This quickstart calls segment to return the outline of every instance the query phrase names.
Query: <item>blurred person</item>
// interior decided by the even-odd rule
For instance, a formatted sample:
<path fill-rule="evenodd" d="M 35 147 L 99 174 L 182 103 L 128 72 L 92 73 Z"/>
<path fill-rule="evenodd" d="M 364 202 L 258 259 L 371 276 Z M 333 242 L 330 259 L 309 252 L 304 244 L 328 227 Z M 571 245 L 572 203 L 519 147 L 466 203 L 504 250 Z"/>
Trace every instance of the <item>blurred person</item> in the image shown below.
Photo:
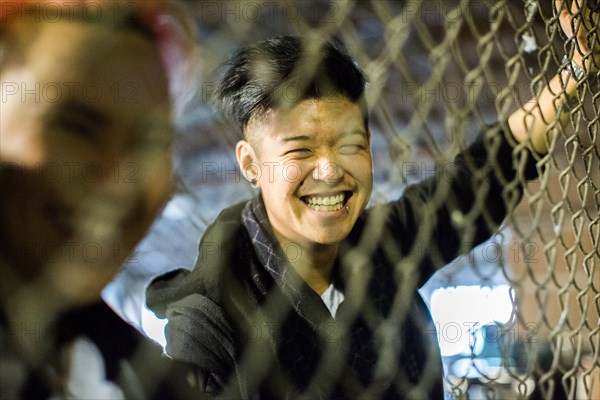
<path fill-rule="evenodd" d="M 156 344 L 146 340 L 139 332 L 116 315 L 101 299 L 101 293 L 148 230 L 170 194 L 172 183 L 170 149 L 174 120 L 187 98 L 195 52 L 193 27 L 178 1 L 4 1 L 0 6 L 0 59 L 2 91 L 0 130 L 1 223 L 0 230 L 0 398 L 189 398 L 193 389 L 186 364 L 170 361 Z"/>
<path fill-rule="evenodd" d="M 354 61 L 332 42 L 318 43 L 294 37 L 277 37 L 238 49 L 225 65 L 217 96 L 218 104 L 243 135 L 235 150 L 242 174 L 260 193 L 253 199 L 224 210 L 203 235 L 195 268 L 190 272 L 172 272 L 153 282 L 148 291 L 148 305 L 160 316 L 166 316 L 167 354 L 198 366 L 197 377 L 204 390 L 229 398 L 443 398 L 441 360 L 430 315 L 417 290 L 436 270 L 489 237 L 519 201 L 525 180 L 536 177 L 535 158 L 546 153 L 555 131 L 568 114 L 567 100 L 576 93 L 578 81 L 595 71 L 600 51 L 588 48 L 585 25 L 559 2 L 557 8 L 565 33 L 577 41 L 578 49 L 539 95 L 505 120 L 490 127 L 454 159 L 453 170 L 406 188 L 400 200 L 365 210 L 372 191 L 372 164 L 364 77 Z"/>

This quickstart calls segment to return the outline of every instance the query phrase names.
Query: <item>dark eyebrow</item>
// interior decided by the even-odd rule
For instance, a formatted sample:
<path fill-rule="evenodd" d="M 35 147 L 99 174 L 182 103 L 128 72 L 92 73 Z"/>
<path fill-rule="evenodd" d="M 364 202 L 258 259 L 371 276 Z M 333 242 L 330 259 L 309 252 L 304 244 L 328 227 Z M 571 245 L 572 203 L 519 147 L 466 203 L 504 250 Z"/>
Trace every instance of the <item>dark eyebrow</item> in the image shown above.
<path fill-rule="evenodd" d="M 344 131 L 340 132 L 336 137 L 336 140 L 339 140 L 345 137 L 355 135 L 359 135 L 365 138 L 369 138 L 367 134 L 364 130 L 358 129 L 354 129 L 356 130 Z M 280 142 L 285 143 L 296 141 L 308 141 L 312 139 L 312 137 L 305 135 L 294 136 L 284 137 L 280 139 Z"/>
<path fill-rule="evenodd" d="M 280 142 L 285 143 L 293 141 L 308 141 L 312 139 L 310 136 L 302 135 L 298 135 L 300 136 L 296 136 L 284 137 L 280 139 Z"/>
<path fill-rule="evenodd" d="M 353 130 L 340 132 L 337 136 L 337 140 L 341 139 L 348 136 L 357 135 L 363 136 L 364 138 L 368 138 L 367 132 L 361 129 L 355 129 Z"/>

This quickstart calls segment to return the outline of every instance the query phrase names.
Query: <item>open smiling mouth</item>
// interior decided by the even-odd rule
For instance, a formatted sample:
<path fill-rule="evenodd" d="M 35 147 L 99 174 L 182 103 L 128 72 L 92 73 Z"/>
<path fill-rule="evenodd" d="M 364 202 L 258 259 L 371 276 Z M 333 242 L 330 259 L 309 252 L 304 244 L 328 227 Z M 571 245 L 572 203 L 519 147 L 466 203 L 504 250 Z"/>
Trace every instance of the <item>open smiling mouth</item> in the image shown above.
<path fill-rule="evenodd" d="M 334 195 L 324 196 L 305 196 L 301 197 L 304 203 L 310 208 L 316 211 L 323 212 L 333 212 L 338 211 L 345 207 L 349 200 L 352 195 L 352 191 L 345 191 Z"/>

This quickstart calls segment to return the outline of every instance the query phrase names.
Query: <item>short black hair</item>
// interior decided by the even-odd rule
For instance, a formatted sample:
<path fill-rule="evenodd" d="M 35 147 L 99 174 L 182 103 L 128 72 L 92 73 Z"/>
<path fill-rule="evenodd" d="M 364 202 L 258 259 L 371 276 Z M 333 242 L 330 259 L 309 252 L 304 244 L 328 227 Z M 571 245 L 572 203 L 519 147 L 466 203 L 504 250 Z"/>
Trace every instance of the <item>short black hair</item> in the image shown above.
<path fill-rule="evenodd" d="M 367 106 L 364 94 L 366 79 L 356 62 L 350 57 L 341 44 L 330 41 L 312 41 L 294 36 L 281 36 L 261 41 L 238 49 L 221 68 L 221 76 L 214 98 L 217 108 L 243 132 L 252 118 L 264 116 L 269 110 L 292 106 L 306 99 L 342 96 L 360 105 L 367 125 Z"/>

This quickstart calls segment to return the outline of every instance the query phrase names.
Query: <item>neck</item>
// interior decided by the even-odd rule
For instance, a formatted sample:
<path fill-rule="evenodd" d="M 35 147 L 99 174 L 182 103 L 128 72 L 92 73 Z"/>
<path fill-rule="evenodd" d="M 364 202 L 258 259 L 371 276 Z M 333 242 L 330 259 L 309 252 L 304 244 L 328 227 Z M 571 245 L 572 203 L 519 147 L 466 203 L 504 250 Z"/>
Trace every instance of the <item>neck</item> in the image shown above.
<path fill-rule="evenodd" d="M 320 295 L 329 287 L 333 273 L 333 269 L 337 255 L 338 247 L 338 243 L 326 245 L 318 244 L 302 245 L 285 241 L 282 242 L 281 238 L 278 238 L 282 248 L 286 249 L 285 254 L 288 260 L 294 269 L 302 278 L 316 293 Z"/>

